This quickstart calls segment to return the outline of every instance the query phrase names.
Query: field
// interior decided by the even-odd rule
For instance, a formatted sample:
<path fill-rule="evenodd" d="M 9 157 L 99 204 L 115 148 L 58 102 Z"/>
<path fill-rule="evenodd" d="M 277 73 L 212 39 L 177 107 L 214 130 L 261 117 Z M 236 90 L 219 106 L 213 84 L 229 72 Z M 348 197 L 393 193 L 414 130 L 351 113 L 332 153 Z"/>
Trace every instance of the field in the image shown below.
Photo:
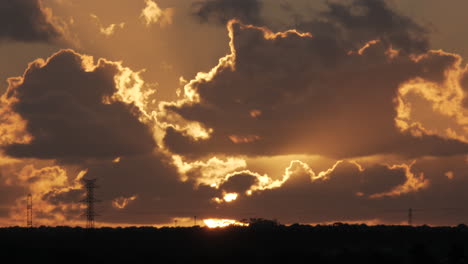
<path fill-rule="evenodd" d="M 29 229 L 17 227 L 0 229 L 1 253 L 5 259 L 13 258 L 13 263 L 39 262 L 52 263 L 190 263 L 266 263 L 270 262 L 281 263 L 419 263 L 467 263 L 468 245 L 468 228 L 462 224 L 456 227 L 443 227 L 375 226 L 338 224 L 323 226 L 293 225 L 287 226 L 268 223 L 262 223 L 244 227 L 232 227 L 213 229 L 202 227 L 155 228 L 151 227 L 101 228 L 89 230 L 77 227 L 42 227 Z"/>

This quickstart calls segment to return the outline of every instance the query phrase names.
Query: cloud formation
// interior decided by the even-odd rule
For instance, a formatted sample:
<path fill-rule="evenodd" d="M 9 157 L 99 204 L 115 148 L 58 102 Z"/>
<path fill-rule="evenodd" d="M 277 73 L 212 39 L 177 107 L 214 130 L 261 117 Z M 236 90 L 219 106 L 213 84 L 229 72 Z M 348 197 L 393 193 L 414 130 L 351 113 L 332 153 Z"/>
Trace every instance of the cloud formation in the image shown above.
<path fill-rule="evenodd" d="M 266 28 L 247 25 L 232 19 L 228 25 L 231 53 L 220 59 L 219 64 L 207 73 L 200 73 L 184 87 L 184 99 L 177 102 L 162 104 L 161 120 L 175 117 L 198 124 L 211 134 L 206 139 L 194 140 L 183 128 L 167 127 L 164 143 L 171 151 L 182 154 L 198 156 L 219 153 L 254 155 L 315 154 L 338 158 L 383 154 L 395 154 L 412 157 L 430 155 L 434 156 L 459 154 L 468 152 L 468 145 L 455 138 L 445 137 L 425 132 L 416 137 L 408 131 L 402 132 L 395 124 L 397 115 L 398 101 L 397 94 L 401 85 L 416 78 L 435 83 L 443 83 L 446 79 L 445 73 L 458 61 L 450 54 L 426 50 L 426 31 L 407 18 L 390 11 L 383 1 L 352 1 L 363 10 L 357 13 L 351 13 L 343 6 L 332 3 L 326 16 L 329 20 L 320 24 L 321 33 L 300 33 L 295 30 L 275 33 Z M 339 28 L 344 32 L 336 38 L 331 38 Z M 376 23 L 363 23 L 368 19 Z"/>
<path fill-rule="evenodd" d="M 0 39 L 27 42 L 49 42 L 58 38 L 61 34 L 59 29 L 52 21 L 51 11 L 42 7 L 41 0 L 8 0 L 0 2 Z"/>
<path fill-rule="evenodd" d="M 87 159 L 114 159 L 120 156 L 150 153 L 156 146 L 151 130 L 144 124 L 139 121 L 140 111 L 134 104 L 113 100 L 112 96 L 118 92 L 116 81 L 124 70 L 120 64 L 111 62 L 101 59 L 95 64 L 92 57 L 84 56 L 70 50 L 62 50 L 53 55 L 46 61 L 39 59 L 31 63 L 22 77 L 8 79 L 10 84 L 5 97 L 8 103 L 5 107 L 9 107 L 26 122 L 26 131 L 31 135 L 32 139 L 29 143 L 15 143 L 4 146 L 6 153 L 11 156 L 45 159 L 55 159 L 65 162 L 80 162 Z"/>
<path fill-rule="evenodd" d="M 314 32 L 318 36 L 322 35 L 338 39 L 348 45 L 352 44 L 362 46 L 367 41 L 377 39 L 383 42 L 388 46 L 392 46 L 396 49 L 411 53 L 428 51 L 430 45 L 429 40 L 429 30 L 418 24 L 411 18 L 403 15 L 391 9 L 385 0 L 354 0 L 347 2 L 327 2 L 327 10 L 320 14 L 320 19 L 314 19 L 310 21 L 304 21 L 298 24 L 298 29 Z"/>
<path fill-rule="evenodd" d="M 398 92 L 398 101 L 396 122 L 398 127 L 403 131 L 408 131 L 418 138 L 422 133 L 438 135 L 444 137 L 453 138 L 463 142 L 468 142 L 467 134 L 468 130 L 468 110 L 464 104 L 467 97 L 464 77 L 468 71 L 467 67 L 462 64 L 462 58 L 458 55 L 440 51 L 432 51 L 428 54 L 437 54 L 437 56 L 451 61 L 446 70 L 445 75 L 445 79 L 439 82 L 438 81 L 416 78 L 402 84 Z M 430 122 L 426 121 L 430 118 Z"/>
<path fill-rule="evenodd" d="M 258 25 L 262 21 L 261 16 L 261 9 L 262 5 L 259 0 L 205 0 L 192 3 L 192 15 L 198 19 L 202 23 L 213 23 L 225 25 L 230 19 L 239 19 L 245 23 Z"/>
<path fill-rule="evenodd" d="M 20 219 L 20 214 L 24 207 L 24 197 L 29 190 L 37 204 L 37 218 L 41 224 L 82 224 L 80 216 L 84 205 L 80 201 L 85 191 L 80 179 L 87 178 L 96 178 L 100 186 L 98 198 L 104 201 L 98 208 L 107 212 L 102 221 L 133 223 L 170 223 L 173 217 L 192 217 L 195 210 L 202 212 L 211 208 L 211 199 L 217 195 L 217 190 L 206 185 L 198 185 L 195 179 L 183 182 L 169 155 L 160 151 L 154 139 L 154 124 L 146 111 L 144 84 L 138 74 L 116 62 L 100 59 L 96 61 L 91 57 L 69 50 L 61 50 L 45 60 L 38 59 L 30 63 L 23 76 L 9 79 L 9 87 L 2 100 L 3 118 L 5 125 L 16 118 L 21 121 L 19 127 L 5 130 L 2 146 L 7 155 L 21 159 L 17 167 L 7 170 L 11 186 L 20 186 L 25 189 L 25 193 L 16 197 L 14 206 L 10 213 L 11 219 Z M 143 221 L 141 215 L 133 215 L 123 210 L 133 210 L 149 212 Z"/>
<path fill-rule="evenodd" d="M 407 189 L 407 192 L 394 193 L 390 195 L 382 195 L 408 184 L 412 174 L 417 174 L 418 170 L 413 166 L 406 164 L 395 166 L 379 165 L 379 164 L 359 166 L 349 162 L 341 162 L 326 170 L 312 175 L 325 175 L 314 180 L 311 176 L 312 169 L 308 166 L 296 166 L 300 163 L 293 164 L 284 170 L 292 172 L 280 187 L 247 194 L 240 192 L 236 200 L 230 203 L 221 203 L 218 211 L 223 212 L 225 217 L 233 216 L 252 217 L 256 215 L 261 215 L 268 218 L 275 218 L 285 222 L 322 223 L 328 221 L 349 221 L 367 219 L 379 219 L 384 222 L 397 222 L 405 219 L 406 206 L 421 206 L 420 202 L 416 203 L 423 194 L 429 202 L 438 199 L 434 193 L 436 189 L 430 189 L 430 186 L 422 190 L 415 188 Z M 237 190 L 245 190 L 242 186 L 251 181 L 245 180 L 237 186 Z M 437 181 L 443 178 L 441 174 L 433 179 Z M 424 176 L 420 176 L 427 182 L 432 181 Z M 241 177 L 247 179 L 247 175 Z"/>
<path fill-rule="evenodd" d="M 160 23 L 158 24 L 162 27 L 172 24 L 173 17 L 174 13 L 174 9 L 172 8 L 161 9 L 156 2 L 155 2 L 151 0 L 145 0 L 146 6 L 141 12 L 140 18 L 144 20 L 146 26 L 149 27 L 150 25 Z"/>
<path fill-rule="evenodd" d="M 91 18 L 93 18 L 96 22 L 96 23 L 99 28 L 99 32 L 103 35 L 107 37 L 109 37 L 113 35 L 118 28 L 122 29 L 125 27 L 125 23 L 123 22 L 116 24 L 111 24 L 108 26 L 107 27 L 103 25 L 102 24 L 98 16 L 94 14 L 90 14 Z"/>
<path fill-rule="evenodd" d="M 8 215 L 13 224 L 23 223 L 24 219 L 24 209 L 26 205 L 26 197 L 28 193 L 32 195 L 34 213 L 33 217 L 36 224 L 47 225 L 51 225 L 78 224 L 82 223 L 81 212 L 84 206 L 78 202 L 81 198 L 83 191 L 80 179 L 84 176 L 85 171 L 80 172 L 76 175 L 69 176 L 66 171 L 62 167 L 51 164 L 43 164 L 37 163 L 34 165 L 29 162 L 20 162 L 3 165 L 0 169 L 0 173 L 8 175 L 2 179 L 2 183 L 7 185 L 9 188 L 2 187 L 2 192 L 7 191 L 10 199 L 14 200 L 10 205 Z M 21 190 L 16 193 L 12 192 L 15 188 Z"/>

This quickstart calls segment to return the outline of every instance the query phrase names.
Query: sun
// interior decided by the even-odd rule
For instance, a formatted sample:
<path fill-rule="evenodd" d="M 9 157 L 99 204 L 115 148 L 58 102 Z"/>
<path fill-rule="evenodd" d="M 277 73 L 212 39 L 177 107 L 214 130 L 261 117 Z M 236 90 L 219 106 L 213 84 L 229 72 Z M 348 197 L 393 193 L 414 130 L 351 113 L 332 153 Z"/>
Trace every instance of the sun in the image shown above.
<path fill-rule="evenodd" d="M 212 218 L 210 219 L 204 219 L 203 221 L 207 227 L 212 228 L 221 228 L 233 225 L 238 226 L 247 226 L 250 224 L 246 223 L 238 222 L 238 221 L 230 219 L 216 219 Z"/>

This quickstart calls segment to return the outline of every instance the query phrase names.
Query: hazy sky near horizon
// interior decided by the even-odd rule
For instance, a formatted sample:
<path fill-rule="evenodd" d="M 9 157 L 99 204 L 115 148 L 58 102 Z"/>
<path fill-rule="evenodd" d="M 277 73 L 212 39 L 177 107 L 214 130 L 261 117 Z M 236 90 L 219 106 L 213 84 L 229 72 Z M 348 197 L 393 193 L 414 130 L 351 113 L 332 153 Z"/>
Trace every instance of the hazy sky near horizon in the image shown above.
<path fill-rule="evenodd" d="M 326 223 L 338 221 L 395 224 L 405 223 L 408 208 L 414 208 L 415 224 L 454 225 L 468 220 L 467 194 L 468 142 L 468 38 L 464 11 L 468 6 L 467 1 L 407 0 L 132 0 L 11 0 L 0 2 L 0 69 L 2 101 L 0 111 L 0 225 L 23 225 L 25 221 L 25 197 L 32 193 L 35 207 L 34 221 L 38 225 L 83 225 L 83 178 L 97 178 L 99 224 L 106 225 L 158 225 L 171 223 L 176 219 L 182 224 L 192 224 L 192 217 L 238 219 L 258 217 L 278 219 L 282 223 Z"/>

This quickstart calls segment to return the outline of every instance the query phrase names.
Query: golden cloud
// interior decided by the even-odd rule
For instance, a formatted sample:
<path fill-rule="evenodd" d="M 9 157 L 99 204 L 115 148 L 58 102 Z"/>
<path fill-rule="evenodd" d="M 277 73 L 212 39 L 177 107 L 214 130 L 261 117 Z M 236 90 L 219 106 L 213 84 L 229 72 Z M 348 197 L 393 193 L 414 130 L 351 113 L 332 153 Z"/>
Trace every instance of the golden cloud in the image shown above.
<path fill-rule="evenodd" d="M 172 8 L 161 9 L 156 2 L 155 2 L 151 0 L 145 0 L 146 6 L 142 11 L 140 16 L 143 20 L 144 21 L 146 26 L 149 27 L 150 25 L 160 23 L 158 24 L 162 27 L 172 24 L 174 12 L 174 9 Z"/>

